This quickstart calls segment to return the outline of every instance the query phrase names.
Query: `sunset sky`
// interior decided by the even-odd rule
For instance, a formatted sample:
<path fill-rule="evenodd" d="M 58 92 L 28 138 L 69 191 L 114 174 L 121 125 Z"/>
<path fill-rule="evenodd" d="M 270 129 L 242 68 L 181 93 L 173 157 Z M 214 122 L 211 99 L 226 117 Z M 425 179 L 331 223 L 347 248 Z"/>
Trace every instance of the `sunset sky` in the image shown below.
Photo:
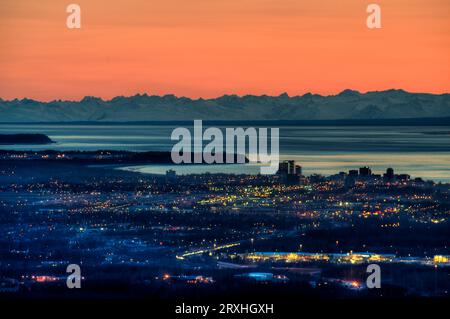
<path fill-rule="evenodd" d="M 450 92 L 450 0 L 385 0 L 381 1 L 343 0 L 67 0 L 0 0 L 0 98 L 7 99 L 27 97 L 46 101 L 56 99 L 79 99 L 88 95 L 99 96 L 106 99 L 119 95 L 133 95 L 137 93 L 168 94 L 192 97 L 215 97 L 224 94 L 260 94 L 277 95 L 284 92 L 294 96 L 310 92 L 324 94 L 335 94 L 347 88 L 366 91 L 400 88 L 410 91 L 439 93 Z M 371 3 L 378 3 L 382 10 L 382 29 L 371 30 L 366 27 L 366 6 Z M 81 6 L 82 28 L 73 30 L 66 28 L 66 6 L 74 2 Z"/>

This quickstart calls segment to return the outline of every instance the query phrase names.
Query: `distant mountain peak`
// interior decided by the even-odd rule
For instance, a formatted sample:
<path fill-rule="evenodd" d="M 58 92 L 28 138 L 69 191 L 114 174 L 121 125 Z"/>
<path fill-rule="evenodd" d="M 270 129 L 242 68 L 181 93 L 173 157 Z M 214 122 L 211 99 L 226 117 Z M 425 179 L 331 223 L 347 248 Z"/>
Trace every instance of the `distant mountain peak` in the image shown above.
<path fill-rule="evenodd" d="M 346 97 L 357 96 L 361 95 L 361 93 L 355 90 L 347 89 L 345 90 L 344 90 L 337 95 L 339 96 Z"/>
<path fill-rule="evenodd" d="M 99 103 L 104 101 L 101 98 L 93 96 L 86 96 L 79 102 L 82 103 L 88 103 L 92 102 Z"/>

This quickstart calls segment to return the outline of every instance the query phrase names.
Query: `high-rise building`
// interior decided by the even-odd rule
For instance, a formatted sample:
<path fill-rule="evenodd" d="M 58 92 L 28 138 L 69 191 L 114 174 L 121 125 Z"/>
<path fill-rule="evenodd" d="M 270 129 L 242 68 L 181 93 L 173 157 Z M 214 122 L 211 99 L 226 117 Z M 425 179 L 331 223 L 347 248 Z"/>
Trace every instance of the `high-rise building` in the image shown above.
<path fill-rule="evenodd" d="M 299 175 L 296 172 L 297 168 L 300 168 L 300 174 L 301 172 L 301 166 L 297 165 L 295 165 L 295 161 L 291 160 L 287 160 L 289 161 L 284 161 L 279 164 L 279 168 L 278 172 L 279 174 L 296 175 L 296 174 Z"/>
<path fill-rule="evenodd" d="M 278 174 L 281 175 L 284 181 L 289 184 L 298 184 L 300 180 L 300 177 L 302 173 L 302 169 L 300 165 L 296 165 L 294 160 L 289 160 L 288 161 L 284 161 L 279 164 L 279 167 Z"/>
<path fill-rule="evenodd" d="M 278 174 L 283 175 L 285 174 L 286 176 L 288 173 L 289 167 L 288 167 L 289 165 L 287 161 L 282 161 L 284 162 L 280 162 L 279 165 Z"/>
<path fill-rule="evenodd" d="M 295 161 L 291 160 L 289 160 L 288 163 L 288 175 L 295 175 Z"/>
<path fill-rule="evenodd" d="M 303 175 L 302 174 L 302 166 L 298 165 L 295 165 L 295 174 L 299 176 Z"/>
<path fill-rule="evenodd" d="M 394 177 L 394 169 L 392 168 L 388 168 L 386 171 L 386 173 L 384 175 L 385 178 L 389 179 L 393 179 Z"/>
<path fill-rule="evenodd" d="M 372 175 L 372 172 L 370 168 L 366 166 L 364 167 L 359 168 L 359 175 L 363 177 L 369 176 Z"/>
<path fill-rule="evenodd" d="M 349 170 L 348 176 L 349 175 L 351 177 L 357 177 L 358 175 L 358 170 Z"/>

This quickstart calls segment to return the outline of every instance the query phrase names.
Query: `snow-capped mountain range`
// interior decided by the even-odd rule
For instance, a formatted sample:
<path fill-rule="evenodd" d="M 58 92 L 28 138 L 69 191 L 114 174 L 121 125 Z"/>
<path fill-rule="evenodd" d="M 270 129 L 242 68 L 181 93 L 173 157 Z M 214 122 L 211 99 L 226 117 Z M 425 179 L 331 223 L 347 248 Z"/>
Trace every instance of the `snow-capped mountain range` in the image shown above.
<path fill-rule="evenodd" d="M 269 120 L 306 120 L 379 119 L 436 118 L 450 117 L 450 94 L 443 94 L 411 93 L 401 90 L 392 90 L 361 93 L 351 90 L 346 90 L 336 95 L 324 96 L 310 93 L 299 96 L 290 96 L 283 94 L 276 96 L 259 96 L 249 95 L 245 96 L 227 95 L 211 99 L 193 99 L 171 95 L 159 96 L 140 94 L 128 97 L 119 96 L 107 101 L 94 97 L 86 97 L 79 101 L 61 101 L 41 102 L 29 99 L 16 99 L 8 101 L 0 99 L 0 122 L 68 122 L 87 121 L 100 122 L 173 121 L 200 119 L 205 120 L 256 120 L 260 121 Z"/>

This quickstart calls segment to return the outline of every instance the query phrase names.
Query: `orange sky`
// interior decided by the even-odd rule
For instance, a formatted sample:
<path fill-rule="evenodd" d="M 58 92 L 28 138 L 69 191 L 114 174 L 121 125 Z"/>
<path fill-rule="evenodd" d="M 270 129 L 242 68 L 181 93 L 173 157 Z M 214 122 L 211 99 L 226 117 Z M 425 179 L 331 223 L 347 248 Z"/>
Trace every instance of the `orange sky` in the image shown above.
<path fill-rule="evenodd" d="M 294 95 L 310 92 L 324 94 L 333 94 L 349 88 L 365 91 L 398 88 L 416 92 L 450 93 L 450 0 L 385 0 L 376 2 L 357 0 L 81 0 L 0 0 L 0 97 L 6 99 L 27 97 L 41 100 L 64 99 L 79 99 L 88 94 L 108 98 L 118 95 L 132 95 L 136 93 L 173 94 L 194 97 L 213 97 L 228 93 L 277 95 L 284 92 Z M 77 2 L 82 8 L 82 30 L 70 30 L 66 28 L 66 5 Z M 371 30 L 366 27 L 366 6 L 370 3 L 379 3 L 382 9 L 382 29 Z"/>

